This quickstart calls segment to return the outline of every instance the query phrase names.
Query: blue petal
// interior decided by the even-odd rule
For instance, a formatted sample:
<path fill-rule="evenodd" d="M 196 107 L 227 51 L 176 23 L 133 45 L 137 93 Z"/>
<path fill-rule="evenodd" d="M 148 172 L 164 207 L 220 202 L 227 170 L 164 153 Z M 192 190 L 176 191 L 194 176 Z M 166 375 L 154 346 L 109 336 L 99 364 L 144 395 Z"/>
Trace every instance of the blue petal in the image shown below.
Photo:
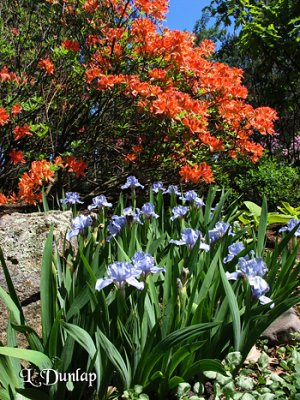
<path fill-rule="evenodd" d="M 143 290 L 144 288 L 144 282 L 140 282 L 135 279 L 134 277 L 129 277 L 131 278 L 127 278 L 126 281 L 129 284 L 135 287 L 140 290 Z"/>
<path fill-rule="evenodd" d="M 101 278 L 97 280 L 95 287 L 96 290 L 99 291 L 112 283 L 113 283 L 113 279 L 109 278 Z"/>

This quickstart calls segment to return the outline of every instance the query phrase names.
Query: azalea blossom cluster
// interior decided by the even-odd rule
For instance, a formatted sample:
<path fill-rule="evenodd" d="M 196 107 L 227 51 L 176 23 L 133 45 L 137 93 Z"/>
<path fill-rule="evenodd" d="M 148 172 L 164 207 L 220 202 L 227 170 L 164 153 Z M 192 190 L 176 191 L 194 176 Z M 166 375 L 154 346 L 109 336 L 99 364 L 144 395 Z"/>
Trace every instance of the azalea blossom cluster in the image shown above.
<path fill-rule="evenodd" d="M 23 201 L 29 204 L 36 204 L 42 201 L 42 188 L 46 183 L 53 182 L 56 170 L 60 168 L 66 168 L 70 172 L 75 172 L 77 177 L 83 176 L 87 165 L 83 160 L 77 161 L 72 155 L 63 160 L 60 156 L 56 158 L 53 163 L 46 160 L 36 161 L 32 162 L 29 171 L 22 174 L 18 184 L 18 193 L 6 196 L 0 192 L 0 204 L 15 203 L 19 201 Z M 11 155 L 13 164 L 19 163 L 20 162 L 24 164 L 23 153 L 18 151 L 12 150 L 10 154 Z"/>
<path fill-rule="evenodd" d="M 113 54 L 109 51 L 105 51 L 104 40 L 91 44 L 94 55 L 86 70 L 86 81 L 90 88 L 102 92 L 109 91 L 115 94 L 121 94 L 135 99 L 140 112 L 149 114 L 156 118 L 163 118 L 171 120 L 174 128 L 167 136 L 171 141 L 176 132 L 185 132 L 184 152 L 180 156 L 182 166 L 179 173 L 184 180 L 197 183 L 203 180 L 208 184 L 214 180 L 210 165 L 205 162 L 192 165 L 187 162 L 195 147 L 200 152 L 227 152 L 232 157 L 236 157 L 240 154 L 249 156 L 255 162 L 262 155 L 263 147 L 251 138 L 254 131 L 265 135 L 274 133 L 273 123 L 277 116 L 275 111 L 267 107 L 254 108 L 245 102 L 247 91 L 241 83 L 243 74 L 242 70 L 208 60 L 215 48 L 212 42 L 205 40 L 199 47 L 195 47 L 194 36 L 187 32 L 171 31 L 166 28 L 161 32 L 158 31 L 149 7 L 145 6 L 143 15 L 136 13 L 136 17 L 120 27 L 104 24 L 98 30 L 106 40 L 106 45 L 110 50 L 113 43 Z M 137 69 L 134 74 L 114 73 L 115 65 L 111 61 L 121 63 L 124 56 L 130 57 L 135 61 L 144 60 L 142 70 Z M 122 12 L 129 16 L 130 10 L 140 10 L 141 1 L 124 2 L 120 1 L 115 12 Z M 143 148 L 140 145 L 127 156 L 127 160 L 135 161 Z M 152 1 L 152 8 L 166 9 L 166 1 Z M 162 60 L 160 67 L 153 65 L 155 57 Z M 210 120 L 216 121 L 212 130 Z M 185 92 L 185 86 L 190 88 L 189 94 Z"/>
<path fill-rule="evenodd" d="M 3 98 L 0 108 L 0 128 L 9 140 L 10 146 L 5 153 L 16 167 L 21 163 L 30 167 L 34 155 L 24 151 L 31 144 L 40 149 L 37 143 L 42 142 L 41 148 L 52 149 L 54 159 L 61 154 L 69 172 L 74 172 L 77 177 L 82 176 L 87 166 L 86 162 L 69 154 L 79 148 L 84 155 L 84 144 L 92 141 L 97 148 L 99 133 L 92 119 L 103 115 L 103 126 L 112 119 L 111 126 L 118 128 L 118 118 L 105 107 L 100 112 L 101 104 L 113 102 L 119 115 L 125 116 L 124 125 L 132 128 L 127 138 L 112 134 L 111 141 L 127 143 L 121 148 L 122 162 L 143 164 L 147 159 L 157 163 L 167 160 L 176 167 L 182 180 L 188 182 L 209 184 L 214 182 L 213 165 L 214 157 L 220 153 L 230 157 L 248 156 L 254 163 L 263 153 L 263 147 L 252 137 L 274 134 L 274 122 L 277 118 L 276 112 L 268 107 L 254 108 L 246 102 L 247 90 L 242 84 L 243 70 L 210 60 L 214 50 L 214 44 L 206 39 L 197 47 L 192 33 L 163 28 L 161 24 L 168 10 L 168 0 L 88 0 L 76 3 L 68 0 L 47 0 L 49 11 L 58 16 L 63 8 L 59 37 L 48 38 L 54 45 L 37 54 L 31 64 L 35 69 L 30 74 L 25 71 L 18 75 L 5 65 L 0 65 L 0 77 L 7 99 Z M 13 103 L 9 100 L 22 87 L 29 97 L 17 98 Z M 68 95 L 79 88 L 77 100 L 68 101 Z M 49 115 L 55 113 L 60 112 L 53 124 Z M 92 161 L 92 153 L 87 150 L 87 161 Z M 78 107 L 83 114 L 75 113 Z M 78 34 L 81 25 L 83 34 Z M 17 37 L 11 31 L 12 38 Z M 39 97 L 43 92 L 45 98 Z"/>

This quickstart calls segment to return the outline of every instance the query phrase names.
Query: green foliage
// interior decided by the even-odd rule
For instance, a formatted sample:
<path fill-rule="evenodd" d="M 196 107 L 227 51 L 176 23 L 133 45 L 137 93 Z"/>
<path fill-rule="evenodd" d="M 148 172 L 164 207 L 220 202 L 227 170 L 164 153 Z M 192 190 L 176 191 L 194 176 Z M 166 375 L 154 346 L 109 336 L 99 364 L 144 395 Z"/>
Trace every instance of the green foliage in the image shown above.
<path fill-rule="evenodd" d="M 256 227 L 260 224 L 259 223 L 262 213 L 262 208 L 252 202 L 246 201 L 243 203 L 248 210 L 249 211 L 245 211 L 239 216 L 239 220 L 245 225 L 250 225 L 254 224 Z M 289 220 L 293 218 L 292 213 L 291 215 L 285 214 L 287 213 L 281 214 L 277 212 L 270 212 L 268 213 L 267 214 L 267 223 L 268 225 L 280 223 L 280 224 L 284 223 L 288 223 Z"/>
<path fill-rule="evenodd" d="M 205 374 L 214 386 L 214 395 L 216 400 L 226 398 L 236 400 L 240 399 L 259 400 L 273 400 L 298 399 L 300 395 L 300 353 L 299 344 L 277 348 L 276 356 L 278 360 L 277 372 L 271 364 L 270 359 L 266 352 L 262 351 L 259 360 L 255 363 L 251 362 L 240 370 L 238 374 L 234 374 L 236 364 L 232 362 L 232 357 L 240 353 L 229 353 L 224 362 L 224 367 L 227 371 L 225 376 L 218 374 L 209 372 Z M 187 399 L 193 397 L 186 397 Z"/>
<path fill-rule="evenodd" d="M 116 399 L 123 393 L 123 399 L 164 399 L 182 383 L 187 381 L 200 382 L 193 388 L 196 398 L 201 398 L 207 371 L 214 371 L 219 380 L 228 378 L 221 361 L 234 349 L 240 356 L 229 358 L 237 370 L 263 331 L 280 315 L 299 301 L 297 279 L 300 269 L 296 260 L 300 244 L 289 245 L 293 237 L 294 230 L 283 237 L 280 243 L 276 242 L 273 255 L 264 252 L 265 233 L 267 222 L 267 206 L 264 200 L 258 229 L 249 236 L 247 229 L 241 230 L 237 223 L 238 210 L 235 204 L 226 205 L 228 194 L 210 190 L 202 209 L 189 204 L 187 217 L 170 222 L 171 208 L 180 203 L 173 192 L 167 205 L 161 192 L 154 194 L 150 189 L 150 198 L 159 217 L 150 219 L 141 216 L 143 225 L 134 223 L 130 218 L 120 233 L 108 240 L 107 228 L 110 221 L 101 210 L 93 226 L 79 235 L 76 246 L 66 246 L 62 255 L 53 245 L 53 235 L 51 230 L 45 246 L 41 278 L 42 338 L 38 336 L 26 323 L 2 256 L 0 258 L 9 288 L 8 294 L 1 290 L 0 294 L 9 311 L 7 344 L 1 347 L 0 380 L 3 397 L 9 399 L 9 393 L 20 393 L 30 399 L 40 398 L 78 400 L 87 398 Z M 228 281 L 225 271 L 233 272 L 237 268 L 238 256 L 225 264 L 224 259 L 228 254 L 228 246 L 242 240 L 246 249 L 239 256 L 251 255 L 252 249 L 257 257 L 263 257 L 268 269 L 266 278 L 270 286 L 269 294 L 275 306 L 261 305 L 253 295 L 246 276 L 234 282 Z M 165 271 L 138 277 L 144 284 L 144 291 L 131 286 L 108 286 L 95 292 L 95 283 L 107 275 L 107 267 L 115 261 L 129 261 L 137 251 L 149 252 Z M 50 387 L 44 386 L 39 388 L 25 387 L 18 374 L 21 367 L 18 356 L 34 364 L 37 372 L 50 364 L 56 371 L 68 373 L 79 369 L 96 374 L 95 382 L 90 387 L 86 382 L 58 383 Z M 233 235 L 228 233 L 219 234 L 215 241 L 211 240 L 209 252 L 199 249 L 200 243 L 209 242 L 210 232 L 220 220 L 234 225 Z M 203 235 L 192 247 L 170 243 L 171 239 L 179 240 L 183 228 L 200 229 Z M 134 190 L 126 199 L 121 195 L 115 212 L 121 215 L 126 205 L 140 202 Z M 24 351 L 17 348 L 16 332 L 25 333 L 30 348 Z M 181 386 L 182 392 L 177 397 L 185 399 L 186 387 Z M 249 386 L 250 382 L 244 378 L 239 385 Z"/>
<path fill-rule="evenodd" d="M 217 182 L 220 186 L 224 186 L 232 189 L 233 194 L 243 200 L 251 201 L 257 204 L 260 204 L 264 195 L 267 197 L 270 210 L 275 211 L 278 205 L 283 201 L 288 202 L 293 206 L 297 206 L 300 201 L 300 177 L 296 168 L 290 166 L 277 164 L 276 159 L 272 160 L 266 156 L 254 164 L 241 160 L 232 160 L 220 163 L 218 167 Z"/>
<path fill-rule="evenodd" d="M 300 207 L 293 207 L 287 202 L 282 202 L 282 206 L 281 207 L 279 206 L 277 207 L 283 214 L 292 216 L 293 218 L 298 219 L 299 219 L 300 213 Z"/>

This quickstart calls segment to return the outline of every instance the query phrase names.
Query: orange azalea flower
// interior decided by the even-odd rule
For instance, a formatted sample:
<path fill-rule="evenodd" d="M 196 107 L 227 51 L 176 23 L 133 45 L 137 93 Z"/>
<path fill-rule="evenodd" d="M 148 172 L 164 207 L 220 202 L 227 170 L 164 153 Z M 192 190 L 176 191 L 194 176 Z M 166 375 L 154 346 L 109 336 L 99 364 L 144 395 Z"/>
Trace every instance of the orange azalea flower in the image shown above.
<path fill-rule="evenodd" d="M 65 168 L 64 163 L 63 165 L 63 160 L 61 156 L 57 156 L 54 160 L 53 163 L 54 161 L 54 165 L 56 165 L 56 166 L 61 168 Z"/>
<path fill-rule="evenodd" d="M 15 204 L 16 203 L 18 199 L 15 193 L 13 192 L 8 198 L 8 202 L 12 204 Z"/>
<path fill-rule="evenodd" d="M 140 145 L 135 145 L 132 147 L 132 151 L 135 153 L 141 153 L 143 149 L 144 148 Z"/>
<path fill-rule="evenodd" d="M 215 43 L 208 39 L 206 39 L 202 41 L 199 46 L 199 49 L 204 57 L 208 57 L 209 56 L 214 52 L 215 48 Z"/>
<path fill-rule="evenodd" d="M 7 123 L 9 122 L 9 116 L 6 111 L 5 109 L 0 107 L 0 126 L 2 126 Z"/>
<path fill-rule="evenodd" d="M 99 1 L 97 0 L 86 0 L 82 7 L 83 9 L 84 10 L 89 13 L 94 13 L 99 7 Z"/>
<path fill-rule="evenodd" d="M 9 72 L 8 73 L 8 69 L 5 65 L 2 70 L 0 72 L 0 77 L 2 82 L 10 81 L 11 80 L 11 76 Z"/>
<path fill-rule="evenodd" d="M 68 172 L 75 172 L 77 178 L 78 177 L 83 176 L 85 175 L 84 171 L 87 167 L 87 165 L 82 159 L 78 161 L 76 160 L 74 156 L 67 156 L 65 160 L 66 166 L 68 166 L 69 167 Z"/>
<path fill-rule="evenodd" d="M 14 117 L 19 114 L 22 110 L 22 106 L 20 104 L 16 104 L 12 106 L 11 113 L 13 117 Z"/>
<path fill-rule="evenodd" d="M 278 119 L 278 116 L 275 110 L 268 107 L 259 107 L 254 110 L 254 116 L 252 121 L 252 126 L 256 129 L 262 134 L 264 135 L 269 134 L 273 134 L 275 133 L 274 128 L 274 121 Z"/>
<path fill-rule="evenodd" d="M 244 140 L 246 141 L 242 141 L 238 142 L 238 145 L 240 148 L 241 153 L 247 155 L 245 154 L 252 153 L 252 154 L 250 157 L 251 161 L 255 163 L 256 162 L 257 162 L 259 158 L 263 155 L 263 151 L 264 149 L 262 145 L 250 141 Z"/>
<path fill-rule="evenodd" d="M 87 83 L 91 83 L 94 79 L 101 77 L 102 75 L 103 74 L 101 69 L 99 68 L 92 68 L 87 70 L 86 71 L 85 73 L 86 77 L 86 81 Z"/>
<path fill-rule="evenodd" d="M 204 162 L 199 165 L 196 165 L 192 167 L 188 165 L 182 166 L 179 173 L 182 178 L 187 182 L 199 183 L 200 179 L 202 178 L 206 183 L 210 183 L 214 181 L 213 174 L 211 169 L 209 165 Z"/>
<path fill-rule="evenodd" d="M 91 47 L 97 44 L 102 43 L 102 39 L 97 35 L 88 35 L 87 40 L 87 45 Z"/>
<path fill-rule="evenodd" d="M 165 79 L 167 72 L 165 69 L 154 68 L 148 72 L 149 75 L 152 79 L 163 80 Z"/>
<path fill-rule="evenodd" d="M 50 59 L 41 59 L 38 64 L 38 67 L 45 70 L 47 73 L 48 74 L 53 74 L 54 72 L 54 66 Z"/>
<path fill-rule="evenodd" d="M 30 127 L 29 125 L 25 125 L 23 126 L 16 126 L 13 130 L 15 140 L 18 140 L 26 136 L 32 136 L 32 133 L 30 131 Z"/>
<path fill-rule="evenodd" d="M 133 162 L 137 159 L 137 155 L 133 153 L 130 153 L 124 156 L 124 160 L 128 162 Z"/>
<path fill-rule="evenodd" d="M 3 194 L 1 192 L 0 194 L 0 206 L 2 204 L 6 204 L 8 201 L 7 197 Z"/>
<path fill-rule="evenodd" d="M 79 42 L 70 40 L 66 40 L 62 42 L 62 46 L 68 50 L 75 51 L 75 52 L 79 52 L 80 48 Z"/>
<path fill-rule="evenodd" d="M 51 163 L 45 160 L 42 160 L 38 161 L 33 161 L 31 165 L 31 176 L 39 181 L 42 179 L 48 181 L 53 181 L 53 176 L 55 172 L 55 171 L 51 169 Z"/>
<path fill-rule="evenodd" d="M 31 162 L 31 167 L 28 173 L 25 173 L 22 175 L 18 184 L 19 190 L 19 198 L 26 202 L 30 204 L 35 204 L 41 200 L 42 194 L 40 190 L 40 186 L 42 186 L 44 181 L 49 182 L 49 181 L 53 182 L 53 176 L 55 173 L 51 163 L 45 160 L 38 161 Z"/>
<path fill-rule="evenodd" d="M 13 35 L 14 36 L 18 36 L 20 31 L 19 30 L 17 27 L 13 27 L 12 29 L 11 27 L 11 31 Z"/>
<path fill-rule="evenodd" d="M 165 19 L 165 16 L 168 10 L 168 0 L 135 0 L 135 4 L 137 8 L 138 8 L 140 12 L 143 12 L 154 18 L 158 20 L 162 20 Z"/>
<path fill-rule="evenodd" d="M 11 157 L 11 162 L 15 165 L 19 163 L 26 163 L 26 162 L 23 157 L 24 157 L 24 153 L 22 151 L 18 151 L 14 149 L 9 153 L 10 159 Z"/>
<path fill-rule="evenodd" d="M 199 165 L 199 168 L 201 176 L 206 183 L 209 183 L 214 182 L 213 174 L 210 166 L 204 162 Z"/>

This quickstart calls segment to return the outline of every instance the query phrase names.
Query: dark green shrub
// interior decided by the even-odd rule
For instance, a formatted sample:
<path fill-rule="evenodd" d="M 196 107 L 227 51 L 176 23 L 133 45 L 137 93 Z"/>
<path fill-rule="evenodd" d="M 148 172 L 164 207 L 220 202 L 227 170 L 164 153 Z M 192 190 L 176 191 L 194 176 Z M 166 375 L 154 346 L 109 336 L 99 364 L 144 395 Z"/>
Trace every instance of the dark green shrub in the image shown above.
<path fill-rule="evenodd" d="M 281 201 L 287 201 L 290 205 L 296 206 L 300 204 L 300 176 L 297 168 L 280 164 L 274 159 L 264 156 L 260 161 L 254 164 L 250 162 L 242 160 L 233 160 L 221 162 L 218 168 L 216 183 L 227 188 L 231 188 L 234 196 L 242 196 L 242 200 L 250 200 L 260 205 L 264 194 L 268 199 L 269 209 L 275 209 L 279 205 Z"/>

